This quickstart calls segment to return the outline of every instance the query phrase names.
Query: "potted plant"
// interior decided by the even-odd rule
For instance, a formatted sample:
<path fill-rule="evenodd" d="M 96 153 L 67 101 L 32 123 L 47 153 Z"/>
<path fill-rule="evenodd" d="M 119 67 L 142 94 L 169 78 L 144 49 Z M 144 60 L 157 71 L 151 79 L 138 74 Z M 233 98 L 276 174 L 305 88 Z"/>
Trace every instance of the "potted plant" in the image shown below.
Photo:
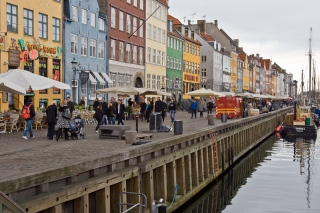
<path fill-rule="evenodd" d="M 125 111 L 128 115 L 128 119 L 130 120 L 132 112 L 133 112 L 133 110 L 131 106 L 127 106 L 125 109 Z"/>

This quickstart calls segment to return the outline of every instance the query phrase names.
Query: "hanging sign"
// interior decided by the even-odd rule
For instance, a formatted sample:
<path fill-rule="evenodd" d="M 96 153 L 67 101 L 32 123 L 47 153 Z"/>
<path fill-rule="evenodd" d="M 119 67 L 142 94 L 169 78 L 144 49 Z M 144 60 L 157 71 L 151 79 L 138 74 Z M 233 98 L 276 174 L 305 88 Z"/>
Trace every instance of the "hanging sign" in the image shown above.
<path fill-rule="evenodd" d="M 38 59 L 39 55 L 39 52 L 37 50 L 33 49 L 29 51 L 29 56 L 30 60 L 34 60 Z"/>

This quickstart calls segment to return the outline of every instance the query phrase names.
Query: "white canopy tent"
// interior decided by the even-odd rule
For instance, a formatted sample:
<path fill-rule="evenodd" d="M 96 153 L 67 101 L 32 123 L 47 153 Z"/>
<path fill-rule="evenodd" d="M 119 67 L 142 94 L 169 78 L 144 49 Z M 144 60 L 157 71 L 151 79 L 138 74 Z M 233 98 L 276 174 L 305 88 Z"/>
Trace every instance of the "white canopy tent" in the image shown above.
<path fill-rule="evenodd" d="M 26 89 L 25 89 L 18 85 L 14 83 L 13 83 L 10 81 L 1 77 L 0 78 L 0 91 L 8 92 L 9 93 L 20 94 L 22 95 L 26 94 Z"/>

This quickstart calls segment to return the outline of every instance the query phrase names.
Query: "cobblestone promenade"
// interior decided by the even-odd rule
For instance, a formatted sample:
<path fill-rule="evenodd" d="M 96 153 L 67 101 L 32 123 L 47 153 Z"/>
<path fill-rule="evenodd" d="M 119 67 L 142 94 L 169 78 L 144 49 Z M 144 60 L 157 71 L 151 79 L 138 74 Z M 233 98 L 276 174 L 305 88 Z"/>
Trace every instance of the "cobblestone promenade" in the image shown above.
<path fill-rule="evenodd" d="M 33 130 L 35 138 L 26 140 L 22 138 L 22 131 L 4 134 L 0 134 L 0 182 L 1 182 L 46 171 L 93 160 L 100 157 L 105 157 L 129 150 L 138 148 L 139 146 L 126 145 L 125 140 L 111 139 L 99 139 L 98 134 L 94 131 L 95 125 L 86 125 L 83 131 L 87 134 L 86 139 L 73 140 L 65 141 L 61 138 L 58 142 L 54 140 L 48 140 L 46 136 L 47 130 Z M 204 117 L 200 117 L 197 113 L 197 119 L 190 119 L 191 115 L 186 112 L 176 112 L 176 120 L 183 120 L 183 133 L 194 131 L 208 126 L 207 113 L 204 113 Z M 152 132 L 153 136 L 151 143 L 156 143 L 157 140 L 173 136 L 174 132 Z M 149 131 L 149 124 L 144 121 L 142 123 L 139 119 L 139 132 Z M 135 120 L 124 121 L 125 125 L 131 125 L 131 130 L 135 130 L 136 126 Z M 169 117 L 166 117 L 163 125 L 169 125 L 173 127 Z M 218 125 L 222 122 L 215 118 L 215 124 Z"/>

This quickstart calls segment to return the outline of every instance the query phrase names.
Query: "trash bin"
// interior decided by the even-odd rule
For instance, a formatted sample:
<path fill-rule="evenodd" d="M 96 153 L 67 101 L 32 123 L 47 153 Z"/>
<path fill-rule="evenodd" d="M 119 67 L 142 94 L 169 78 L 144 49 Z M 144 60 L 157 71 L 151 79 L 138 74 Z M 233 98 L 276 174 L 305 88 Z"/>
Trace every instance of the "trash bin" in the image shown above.
<path fill-rule="evenodd" d="M 153 113 L 151 114 L 150 115 L 149 130 L 159 130 L 162 125 L 162 114 L 160 113 Z"/>
<path fill-rule="evenodd" d="M 311 119 L 309 118 L 305 118 L 305 125 L 310 125 L 311 121 Z"/>
<path fill-rule="evenodd" d="M 207 118 L 208 116 L 208 125 L 214 125 L 214 115 L 212 114 L 208 114 Z"/>
<path fill-rule="evenodd" d="M 227 113 L 222 113 L 221 116 L 221 121 L 222 123 L 226 123 L 227 121 Z"/>
<path fill-rule="evenodd" d="M 183 132 L 183 121 L 181 120 L 175 120 L 174 123 L 174 133 L 175 135 L 180 134 L 184 133 Z"/>

